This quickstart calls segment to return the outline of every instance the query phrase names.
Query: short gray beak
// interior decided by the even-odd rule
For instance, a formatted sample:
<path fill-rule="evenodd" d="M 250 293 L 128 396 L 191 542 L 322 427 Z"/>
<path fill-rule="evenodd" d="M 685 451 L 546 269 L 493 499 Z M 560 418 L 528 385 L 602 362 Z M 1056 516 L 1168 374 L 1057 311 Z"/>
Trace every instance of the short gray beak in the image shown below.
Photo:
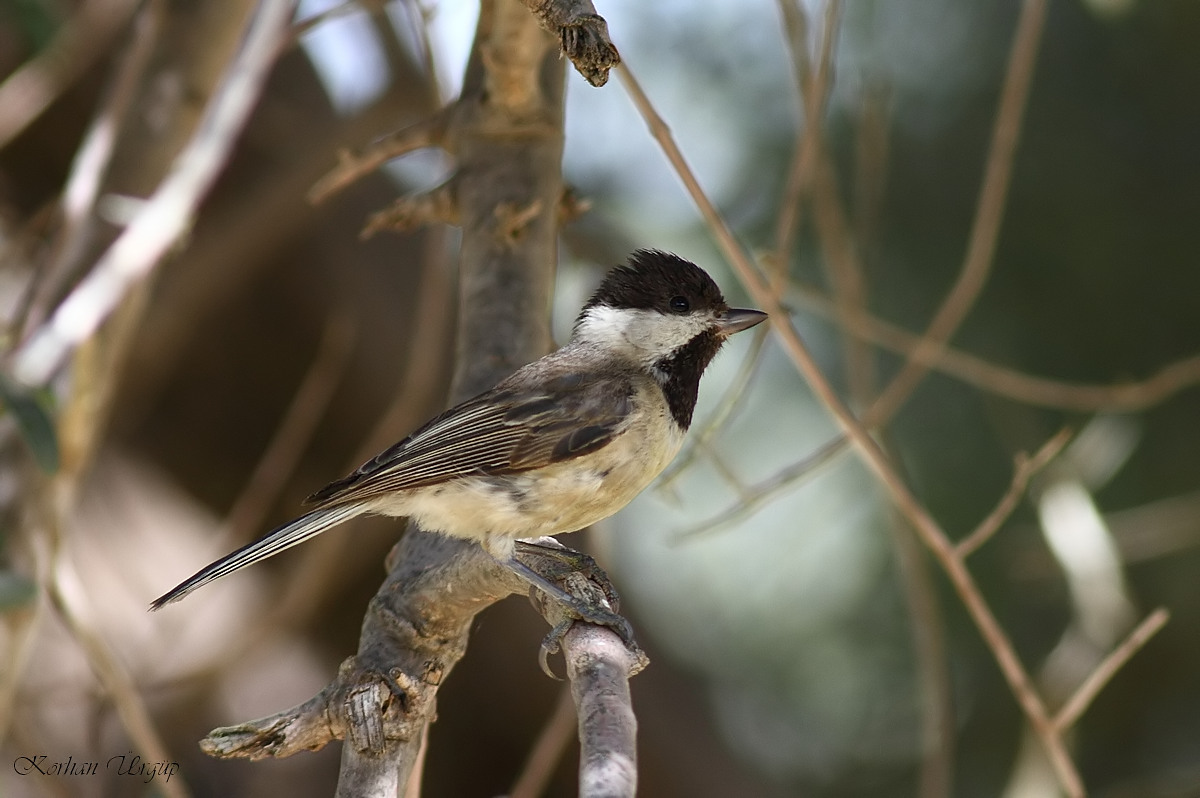
<path fill-rule="evenodd" d="M 749 309 L 730 309 L 717 321 L 721 332 L 727 336 L 753 327 L 767 319 L 768 315 L 761 311 Z"/>

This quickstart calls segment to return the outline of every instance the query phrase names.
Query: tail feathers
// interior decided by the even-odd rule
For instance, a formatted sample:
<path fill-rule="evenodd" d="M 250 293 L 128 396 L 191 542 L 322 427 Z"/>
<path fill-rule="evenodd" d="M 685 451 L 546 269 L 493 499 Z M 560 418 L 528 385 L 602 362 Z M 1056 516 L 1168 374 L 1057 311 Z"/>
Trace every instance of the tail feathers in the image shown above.
<path fill-rule="evenodd" d="M 198 588 L 244 567 L 265 559 L 302 542 L 348 519 L 365 512 L 361 504 L 349 504 L 314 510 L 275 529 L 259 539 L 210 564 L 162 596 L 152 602 L 150 609 L 157 610 L 168 604 L 179 600 Z"/>

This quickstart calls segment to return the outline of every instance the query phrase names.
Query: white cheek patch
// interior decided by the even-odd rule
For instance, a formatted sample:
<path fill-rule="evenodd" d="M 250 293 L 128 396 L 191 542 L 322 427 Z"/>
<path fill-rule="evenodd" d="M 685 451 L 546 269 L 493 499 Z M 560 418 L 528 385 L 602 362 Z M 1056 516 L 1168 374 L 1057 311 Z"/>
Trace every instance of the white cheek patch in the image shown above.
<path fill-rule="evenodd" d="M 578 324 L 575 336 L 576 340 L 621 352 L 638 361 L 652 363 L 681 347 L 706 329 L 712 321 L 707 315 L 700 316 L 693 314 L 671 315 L 643 309 L 614 308 L 600 305 L 588 309 Z"/>

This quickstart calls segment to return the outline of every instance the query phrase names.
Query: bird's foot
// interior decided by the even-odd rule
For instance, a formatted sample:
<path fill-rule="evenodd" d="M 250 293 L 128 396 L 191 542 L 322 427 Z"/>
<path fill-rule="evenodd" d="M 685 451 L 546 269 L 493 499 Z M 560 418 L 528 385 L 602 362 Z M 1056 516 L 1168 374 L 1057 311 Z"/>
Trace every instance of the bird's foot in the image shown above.
<path fill-rule="evenodd" d="M 590 556 L 564 547 L 551 539 L 546 542 L 517 541 L 513 558 L 502 563 L 532 586 L 531 599 L 554 625 L 542 643 L 538 662 L 546 674 L 558 680 L 549 665 L 548 657 L 561 650 L 562 640 L 575 622 L 581 620 L 608 628 L 615 632 L 638 662 L 637 670 L 641 670 L 650 661 L 635 641 L 631 623 L 618 613 L 619 599 L 610 579 Z"/>

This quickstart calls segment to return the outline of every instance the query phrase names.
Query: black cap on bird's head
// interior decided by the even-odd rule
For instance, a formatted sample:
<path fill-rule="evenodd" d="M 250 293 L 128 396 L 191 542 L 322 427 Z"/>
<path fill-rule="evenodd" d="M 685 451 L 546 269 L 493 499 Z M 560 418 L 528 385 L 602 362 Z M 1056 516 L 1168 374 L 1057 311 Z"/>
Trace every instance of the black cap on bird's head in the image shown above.
<path fill-rule="evenodd" d="M 708 274 L 697 265 L 672 253 L 650 249 L 641 249 L 632 253 L 627 264 L 615 267 L 607 275 L 581 311 L 576 327 L 587 317 L 589 310 L 601 306 L 606 308 L 653 311 L 667 316 L 702 315 L 713 319 L 718 332 L 726 336 L 758 324 L 767 317 L 758 310 L 729 309 L 720 289 Z"/>
<path fill-rule="evenodd" d="M 720 289 L 705 271 L 693 263 L 671 253 L 644 249 L 633 252 L 627 264 L 615 267 L 609 272 L 584 309 L 597 305 L 619 308 L 654 310 L 666 314 L 708 309 L 719 312 L 728 309 Z"/>

